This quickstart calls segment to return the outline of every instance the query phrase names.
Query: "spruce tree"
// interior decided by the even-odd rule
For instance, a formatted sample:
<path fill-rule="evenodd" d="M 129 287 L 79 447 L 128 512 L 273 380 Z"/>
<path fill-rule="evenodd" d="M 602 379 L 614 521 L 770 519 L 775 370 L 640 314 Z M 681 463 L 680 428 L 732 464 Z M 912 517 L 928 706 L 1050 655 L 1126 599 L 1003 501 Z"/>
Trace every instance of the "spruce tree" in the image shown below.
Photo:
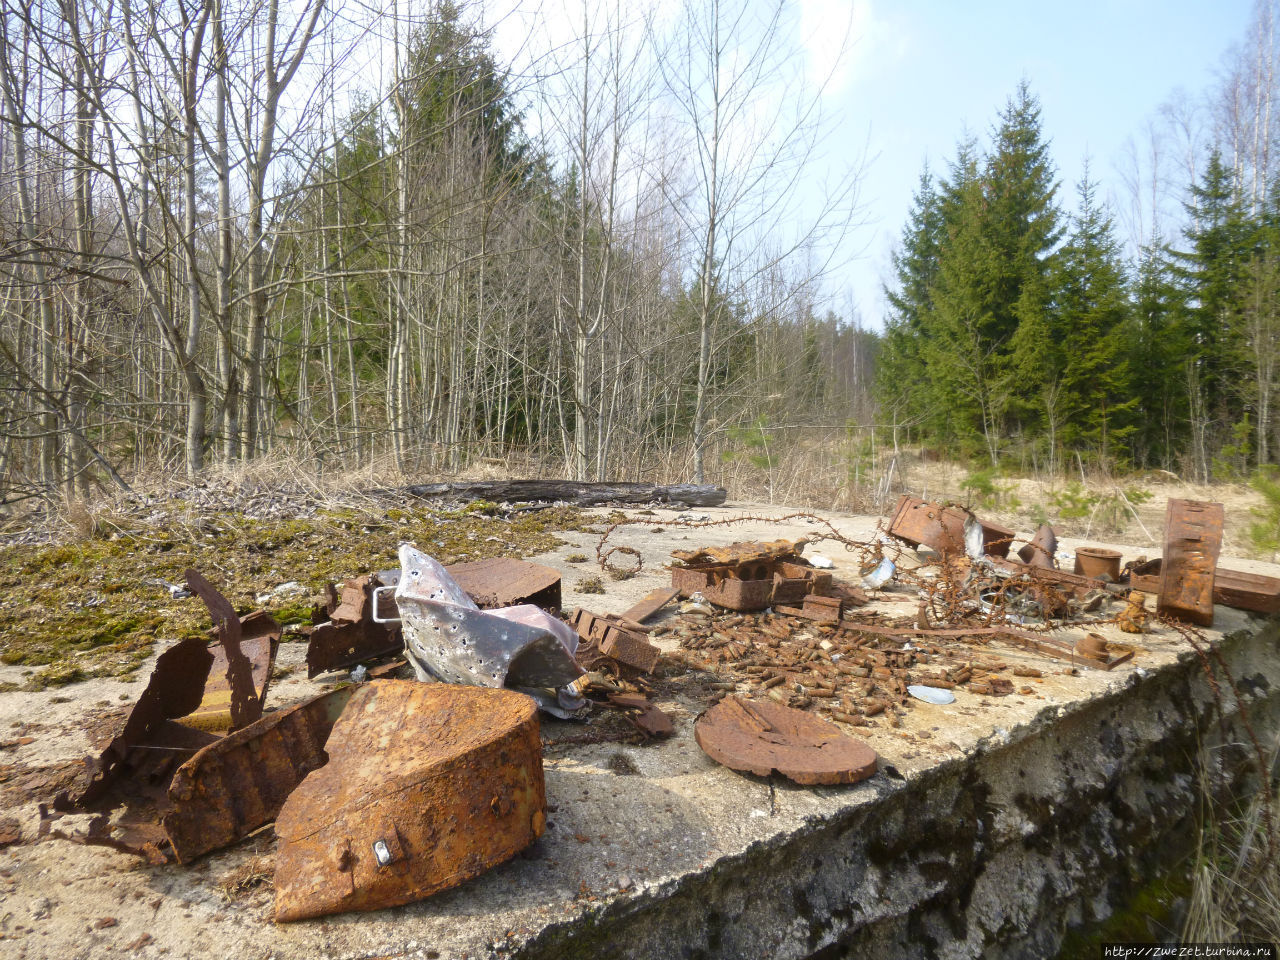
<path fill-rule="evenodd" d="M 1092 452 L 1099 462 L 1108 467 L 1133 431 L 1137 400 L 1132 394 L 1128 350 L 1130 307 L 1125 269 L 1111 217 L 1098 200 L 1087 166 L 1078 187 L 1079 205 L 1066 243 L 1059 252 L 1053 281 L 1054 299 L 1050 334 L 1060 372 L 1062 441 L 1068 448 Z"/>

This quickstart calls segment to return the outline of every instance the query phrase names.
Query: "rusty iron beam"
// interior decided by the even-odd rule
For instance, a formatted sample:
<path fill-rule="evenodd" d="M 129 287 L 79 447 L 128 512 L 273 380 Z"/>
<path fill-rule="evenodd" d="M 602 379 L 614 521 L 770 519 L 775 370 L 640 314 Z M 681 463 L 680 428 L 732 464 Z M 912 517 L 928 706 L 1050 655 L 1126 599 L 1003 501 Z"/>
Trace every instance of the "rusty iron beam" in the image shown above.
<path fill-rule="evenodd" d="M 1214 573 L 1214 603 L 1248 611 L 1266 614 L 1280 613 L 1280 579 L 1241 571 L 1218 567 Z M 1130 571 L 1130 583 L 1133 588 L 1151 594 L 1158 594 L 1162 559 L 1156 558 L 1143 564 L 1132 567 Z"/>
<path fill-rule="evenodd" d="M 370 910 L 412 902 L 455 886 L 509 859 L 540 836 L 545 828 L 546 804 L 537 709 L 532 699 L 514 691 L 474 686 L 384 680 L 362 685 L 334 725 L 327 744 L 329 763 L 309 774 L 287 800 L 276 819 L 276 921 L 289 921 L 349 910 Z"/>
<path fill-rule="evenodd" d="M 642 624 L 646 620 L 653 616 L 679 595 L 679 590 L 674 587 L 664 587 L 650 591 L 647 595 L 619 616 L 622 619 Z"/>
<path fill-rule="evenodd" d="M 1166 520 L 1166 539 L 1157 600 L 1157 614 L 1170 616 L 1202 626 L 1211 626 L 1213 622 L 1214 588 L 1215 573 L 1222 540 L 1224 513 L 1222 504 L 1171 498 L 1168 502 Z"/>
<path fill-rule="evenodd" d="M 178 860 L 184 864 L 203 854 L 235 842 L 275 819 L 282 805 L 305 776 L 326 763 L 325 746 L 332 727 L 356 689 L 348 685 L 274 713 L 203 748 L 177 770 L 167 792 L 171 808 L 163 817 L 162 825 Z"/>

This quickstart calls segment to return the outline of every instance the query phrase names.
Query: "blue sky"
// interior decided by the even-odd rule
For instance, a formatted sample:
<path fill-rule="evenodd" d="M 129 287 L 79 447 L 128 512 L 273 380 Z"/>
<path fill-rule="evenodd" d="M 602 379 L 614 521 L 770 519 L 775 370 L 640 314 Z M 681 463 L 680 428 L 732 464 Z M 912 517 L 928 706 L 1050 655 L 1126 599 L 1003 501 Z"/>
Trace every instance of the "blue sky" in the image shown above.
<path fill-rule="evenodd" d="M 859 257 L 830 280 L 838 311 L 852 299 L 866 327 L 880 328 L 884 309 L 879 285 L 890 273 L 889 254 L 905 223 L 915 185 L 927 157 L 934 170 L 943 170 L 965 130 L 985 138 L 1006 101 L 1023 77 L 1041 102 L 1043 128 L 1059 171 L 1062 203 L 1070 209 L 1086 154 L 1094 177 L 1119 205 L 1127 203 L 1128 193 L 1119 174 L 1129 137 L 1140 137 L 1148 121 L 1179 86 L 1198 99 L 1212 85 L 1227 47 L 1243 40 L 1252 14 L 1253 0 L 1163 0 L 1078 0 L 1074 3 L 930 2 L 923 0 L 854 0 L 856 37 L 840 87 L 827 98 L 839 118 L 830 147 L 836 154 L 866 148 L 871 155 L 861 189 L 867 223 L 850 238 L 847 254 Z M 851 0 L 802 0 L 847 18 Z"/>

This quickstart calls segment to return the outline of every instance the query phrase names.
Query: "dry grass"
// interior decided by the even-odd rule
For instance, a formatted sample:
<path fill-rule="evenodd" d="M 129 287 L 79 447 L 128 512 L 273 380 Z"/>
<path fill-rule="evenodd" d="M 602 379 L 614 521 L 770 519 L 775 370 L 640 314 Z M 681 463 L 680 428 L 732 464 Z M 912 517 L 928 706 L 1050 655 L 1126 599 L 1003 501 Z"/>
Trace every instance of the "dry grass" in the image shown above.
<path fill-rule="evenodd" d="M 1219 820 L 1208 803 L 1200 834 L 1198 855 L 1192 876 L 1192 886 L 1183 933 L 1183 940 L 1213 942 L 1252 941 L 1280 942 L 1280 860 L 1275 847 L 1280 838 L 1268 836 L 1267 799 L 1260 791 L 1237 818 Z"/>

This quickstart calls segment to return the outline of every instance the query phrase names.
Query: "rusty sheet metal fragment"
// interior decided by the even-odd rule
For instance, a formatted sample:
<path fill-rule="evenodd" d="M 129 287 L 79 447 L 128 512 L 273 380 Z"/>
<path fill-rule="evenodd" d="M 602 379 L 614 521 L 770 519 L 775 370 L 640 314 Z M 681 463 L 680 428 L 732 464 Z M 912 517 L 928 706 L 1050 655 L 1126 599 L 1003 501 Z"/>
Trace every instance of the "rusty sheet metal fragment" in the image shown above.
<path fill-rule="evenodd" d="M 1214 576 L 1214 602 L 1235 608 L 1266 614 L 1280 613 L 1280 578 L 1271 577 L 1218 567 Z M 1161 557 L 1130 568 L 1130 585 L 1136 589 L 1153 594 L 1158 594 L 1162 564 Z"/>
<path fill-rule="evenodd" d="M 496 558 L 486 560 L 454 564 L 445 567 L 447 572 L 482 610 L 526 604 L 532 604 L 552 612 L 559 611 L 561 604 L 561 576 L 558 571 L 548 566 L 518 559 Z"/>
<path fill-rule="evenodd" d="M 241 647 L 242 632 L 241 621 L 230 602 L 194 568 L 188 568 L 184 574 L 188 587 L 202 599 L 208 609 L 223 649 L 225 668 L 222 675 L 225 680 L 226 693 L 218 693 L 216 710 L 223 709 L 222 701 L 225 695 L 225 708 L 229 713 L 231 729 L 237 729 L 255 721 L 261 716 L 263 701 L 254 682 L 253 662 Z M 270 663 L 262 683 L 264 691 L 270 676 Z M 275 650 L 273 645 L 269 655 L 273 662 Z"/>
<path fill-rule="evenodd" d="M 252 687 L 258 704 L 264 703 L 271 680 L 282 629 L 279 623 L 263 611 L 256 611 L 240 620 L 240 650 L 249 661 Z M 225 644 L 213 649 L 214 660 L 211 666 L 200 706 L 194 712 L 178 721 L 185 726 L 222 733 L 233 728 L 232 709 L 233 697 L 228 677 L 229 667 Z"/>
<path fill-rule="evenodd" d="M 331 594 L 329 622 L 317 625 L 311 632 L 306 656 L 309 679 L 329 670 L 343 669 L 367 660 L 400 652 L 403 645 L 400 628 L 392 624 L 377 623 L 373 619 L 372 591 L 376 587 L 372 577 L 364 576 L 347 580 L 339 593 Z"/>
<path fill-rule="evenodd" d="M 652 590 L 643 598 L 623 613 L 620 619 L 641 623 L 653 616 L 674 599 L 679 596 L 679 590 L 673 586 Z"/>
<path fill-rule="evenodd" d="M 887 528 L 889 534 L 915 547 L 926 546 L 945 556 L 962 554 L 964 550 L 964 525 L 967 514 L 954 507 L 944 508 L 937 504 L 904 494 L 900 498 Z"/>
<path fill-rule="evenodd" d="M 808 541 L 802 538 L 796 540 L 758 541 L 746 541 L 734 543 L 723 547 L 708 547 L 685 551 L 673 551 L 671 556 L 688 567 L 739 566 L 746 564 L 766 564 L 780 560 L 798 557 Z"/>
<path fill-rule="evenodd" d="M 584 673 L 573 658 L 579 640 L 573 629 L 537 606 L 526 604 L 482 612 L 438 562 L 405 543 L 400 550 L 402 576 L 395 592 L 405 638 L 405 651 L 420 680 L 438 679 L 446 682 L 496 687 L 506 685 L 535 688 L 558 688 L 568 684 Z"/>
<path fill-rule="evenodd" d="M 1166 537 L 1159 592 L 1157 598 L 1157 612 L 1203 626 L 1211 626 L 1213 621 L 1214 577 L 1222 539 L 1224 512 L 1222 504 L 1171 498 L 1168 502 L 1166 521 Z"/>
<path fill-rule="evenodd" d="M 1031 566 L 1052 569 L 1057 568 L 1055 559 L 1057 546 L 1057 540 L 1055 532 L 1049 524 L 1045 523 L 1040 525 L 1031 541 L 1021 547 L 1018 551 L 1018 555 L 1022 562 Z"/>
<path fill-rule="evenodd" d="M 675 730 L 674 724 L 670 716 L 641 694 L 611 693 L 608 699 L 610 705 L 630 711 L 635 710 L 635 714 L 628 714 L 627 718 L 630 723 L 648 737 L 666 737 L 674 734 Z"/>
<path fill-rule="evenodd" d="M 361 686 L 333 727 L 328 742 L 329 763 L 308 775 L 285 803 L 276 820 L 276 920 L 289 921 L 349 910 L 370 910 L 412 902 L 457 885 L 509 859 L 541 835 L 545 827 L 546 803 L 537 712 L 533 700 L 513 691 L 467 686 L 387 680 Z"/>
<path fill-rule="evenodd" d="M 73 788 L 73 792 L 58 794 L 54 808 L 65 810 L 87 807 L 102 798 L 119 778 L 129 777 L 138 758 L 136 748 L 153 745 L 158 735 L 170 727 L 169 721 L 189 714 L 200 705 L 213 657 L 203 639 L 192 638 L 179 642 L 159 656 L 147 687 L 131 710 L 122 730 L 97 757 L 86 758 L 86 781 Z"/>
<path fill-rule="evenodd" d="M 844 734 L 835 724 L 802 711 L 767 701 L 750 701 L 731 696 L 704 713 L 695 724 L 695 740 L 710 758 L 733 769 L 767 777 L 774 770 L 800 784 L 848 784 L 870 777 L 876 772 L 878 755 L 863 742 Z"/>
<path fill-rule="evenodd" d="M 267 716 L 203 748 L 177 770 L 167 793 L 172 808 L 163 816 L 163 827 L 179 862 L 188 863 L 200 855 L 235 842 L 275 819 L 283 803 L 307 774 L 326 763 L 325 746 L 333 725 L 357 688 L 348 686 L 336 689 Z"/>

